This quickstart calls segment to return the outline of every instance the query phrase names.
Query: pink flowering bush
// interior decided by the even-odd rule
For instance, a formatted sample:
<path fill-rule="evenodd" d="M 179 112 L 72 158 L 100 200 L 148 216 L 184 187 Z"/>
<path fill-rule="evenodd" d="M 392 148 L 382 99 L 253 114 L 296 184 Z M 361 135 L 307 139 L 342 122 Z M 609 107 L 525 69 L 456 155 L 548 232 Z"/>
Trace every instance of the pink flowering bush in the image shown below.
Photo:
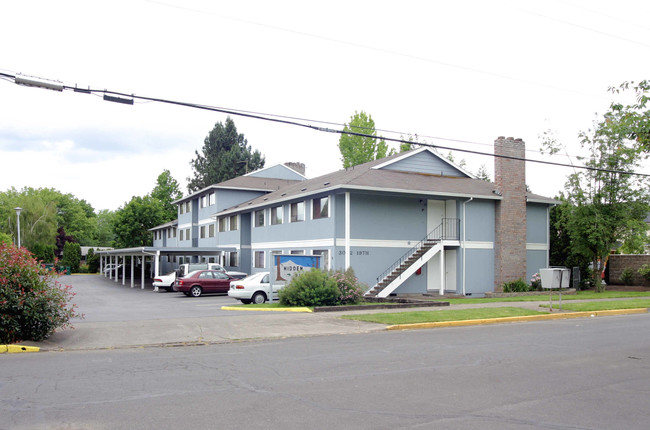
<path fill-rule="evenodd" d="M 531 288 L 532 290 L 536 290 L 541 289 L 541 278 L 539 273 L 535 273 L 531 278 L 531 284 L 530 282 Z"/>
<path fill-rule="evenodd" d="M 29 252 L 26 248 L 18 248 L 9 244 L 0 243 L 0 343 L 13 343 L 24 340 L 40 341 L 50 336 L 59 327 L 64 328 L 70 326 L 70 319 L 84 317 L 77 313 L 76 305 L 69 302 L 74 296 L 70 286 L 64 286 L 56 280 L 57 272 L 50 271 L 40 264 Z"/>
<path fill-rule="evenodd" d="M 356 304 L 360 302 L 366 289 L 364 285 L 359 282 L 352 268 L 348 268 L 346 271 L 338 270 L 331 276 L 336 282 L 340 293 L 338 301 L 338 304 Z"/>

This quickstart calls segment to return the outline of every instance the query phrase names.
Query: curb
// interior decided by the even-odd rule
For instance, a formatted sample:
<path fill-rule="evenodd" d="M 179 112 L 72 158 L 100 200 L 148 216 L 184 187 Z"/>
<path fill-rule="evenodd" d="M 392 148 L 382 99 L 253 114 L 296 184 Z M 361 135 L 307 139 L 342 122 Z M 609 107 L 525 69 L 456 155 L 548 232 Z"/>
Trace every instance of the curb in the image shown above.
<path fill-rule="evenodd" d="M 40 348 L 39 347 L 35 347 L 19 345 L 0 345 L 0 354 L 5 353 L 11 353 L 34 352 L 39 352 Z"/>
<path fill-rule="evenodd" d="M 647 313 L 649 308 L 638 308 L 634 309 L 606 310 L 601 311 L 579 312 L 536 315 L 487 319 L 464 320 L 407 324 L 390 325 L 386 327 L 386 330 L 406 330 L 430 328 L 464 326 L 481 325 L 535 321 L 562 319 L 585 318 L 589 317 L 636 314 Z"/>
<path fill-rule="evenodd" d="M 283 312 L 297 312 L 310 313 L 314 311 L 306 307 L 282 308 L 257 308 L 240 306 L 222 306 L 220 310 L 243 311 L 250 311 Z"/>

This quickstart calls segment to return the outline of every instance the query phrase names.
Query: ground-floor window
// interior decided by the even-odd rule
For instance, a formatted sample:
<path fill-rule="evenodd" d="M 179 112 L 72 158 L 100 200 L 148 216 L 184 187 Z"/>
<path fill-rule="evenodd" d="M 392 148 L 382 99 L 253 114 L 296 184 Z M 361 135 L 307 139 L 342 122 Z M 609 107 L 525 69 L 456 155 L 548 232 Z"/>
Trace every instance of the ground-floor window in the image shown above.
<path fill-rule="evenodd" d="M 290 253 L 292 255 L 304 255 L 305 253 L 305 251 L 303 250 L 291 250 Z"/>
<path fill-rule="evenodd" d="M 263 251 L 255 251 L 254 256 L 254 267 L 257 268 L 264 268 L 265 266 L 265 252 Z"/>
<path fill-rule="evenodd" d="M 321 257 L 321 268 L 324 270 L 329 270 L 329 250 L 313 250 L 312 253 L 314 255 L 320 255 Z"/>
<path fill-rule="evenodd" d="M 234 251 L 236 252 L 229 252 L 227 256 L 228 266 L 234 267 L 238 266 L 238 252 Z"/>

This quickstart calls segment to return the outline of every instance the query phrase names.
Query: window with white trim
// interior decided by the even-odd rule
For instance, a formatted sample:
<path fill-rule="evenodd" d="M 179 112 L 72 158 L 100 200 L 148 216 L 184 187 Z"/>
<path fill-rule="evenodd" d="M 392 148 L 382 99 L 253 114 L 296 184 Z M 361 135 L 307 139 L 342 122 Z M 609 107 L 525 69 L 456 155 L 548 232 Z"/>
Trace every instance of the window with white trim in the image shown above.
<path fill-rule="evenodd" d="M 233 267 L 237 267 L 238 265 L 238 252 L 234 251 L 233 252 L 229 252 L 227 256 L 228 266 Z"/>
<path fill-rule="evenodd" d="M 265 252 L 263 251 L 255 251 L 254 256 L 254 267 L 257 268 L 264 268 L 265 266 Z"/>
<path fill-rule="evenodd" d="M 274 225 L 282 224 L 283 222 L 283 206 L 279 206 L 271 208 L 271 224 Z"/>
<path fill-rule="evenodd" d="M 205 225 L 204 225 L 200 227 L 200 238 L 204 239 L 206 236 L 206 229 Z"/>
<path fill-rule="evenodd" d="M 216 201 L 216 196 L 214 192 L 213 192 L 209 194 L 209 205 L 211 206 L 215 205 Z"/>
<path fill-rule="evenodd" d="M 300 202 L 295 202 L 290 205 L 290 222 L 300 222 L 304 221 L 305 217 L 305 202 L 304 201 Z"/>
<path fill-rule="evenodd" d="M 213 223 L 209 224 L 208 232 L 208 236 L 211 238 L 215 236 L 215 225 L 216 224 Z"/>
<path fill-rule="evenodd" d="M 327 197 L 316 198 L 312 200 L 312 219 L 329 218 L 329 196 L 325 196 Z"/>
<path fill-rule="evenodd" d="M 220 217 L 218 221 L 218 230 L 219 232 L 223 232 L 227 231 L 227 217 Z"/>
<path fill-rule="evenodd" d="M 185 232 L 186 240 L 191 240 L 191 230 L 192 229 L 188 228 L 184 230 L 186 231 Z"/>
<path fill-rule="evenodd" d="M 265 224 L 265 210 L 263 209 L 254 212 L 254 216 L 255 220 L 254 225 L 256 227 L 263 227 Z"/>
<path fill-rule="evenodd" d="M 180 232 L 179 240 L 182 241 L 184 240 L 184 231 L 185 230 L 181 229 Z"/>
<path fill-rule="evenodd" d="M 238 230 L 238 215 L 234 215 L 230 217 L 229 222 L 229 230 L 232 231 Z"/>
<path fill-rule="evenodd" d="M 305 253 L 305 251 L 303 250 L 291 250 L 290 253 L 292 255 L 304 255 Z"/>
<path fill-rule="evenodd" d="M 325 270 L 329 270 L 329 250 L 313 250 L 311 255 L 320 255 L 321 257 L 321 269 Z"/>

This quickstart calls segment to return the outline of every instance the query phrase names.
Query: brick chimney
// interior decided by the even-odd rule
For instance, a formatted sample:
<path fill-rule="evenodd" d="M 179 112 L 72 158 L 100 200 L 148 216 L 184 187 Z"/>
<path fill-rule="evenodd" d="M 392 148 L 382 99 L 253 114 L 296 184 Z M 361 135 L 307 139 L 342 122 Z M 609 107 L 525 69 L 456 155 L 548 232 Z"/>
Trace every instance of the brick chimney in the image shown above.
<path fill-rule="evenodd" d="M 526 281 L 526 192 L 525 169 L 525 144 L 522 139 L 498 137 L 494 144 L 495 160 L 495 179 L 497 191 L 502 196 L 502 200 L 496 202 L 495 227 L 495 291 L 500 291 L 503 283 L 507 281 L 513 281 L 520 278 Z M 520 158 L 516 159 L 499 157 L 499 155 Z"/>
<path fill-rule="evenodd" d="M 306 171 L 305 164 L 300 162 L 285 162 L 284 165 L 290 168 L 303 175 L 304 177 Z"/>

